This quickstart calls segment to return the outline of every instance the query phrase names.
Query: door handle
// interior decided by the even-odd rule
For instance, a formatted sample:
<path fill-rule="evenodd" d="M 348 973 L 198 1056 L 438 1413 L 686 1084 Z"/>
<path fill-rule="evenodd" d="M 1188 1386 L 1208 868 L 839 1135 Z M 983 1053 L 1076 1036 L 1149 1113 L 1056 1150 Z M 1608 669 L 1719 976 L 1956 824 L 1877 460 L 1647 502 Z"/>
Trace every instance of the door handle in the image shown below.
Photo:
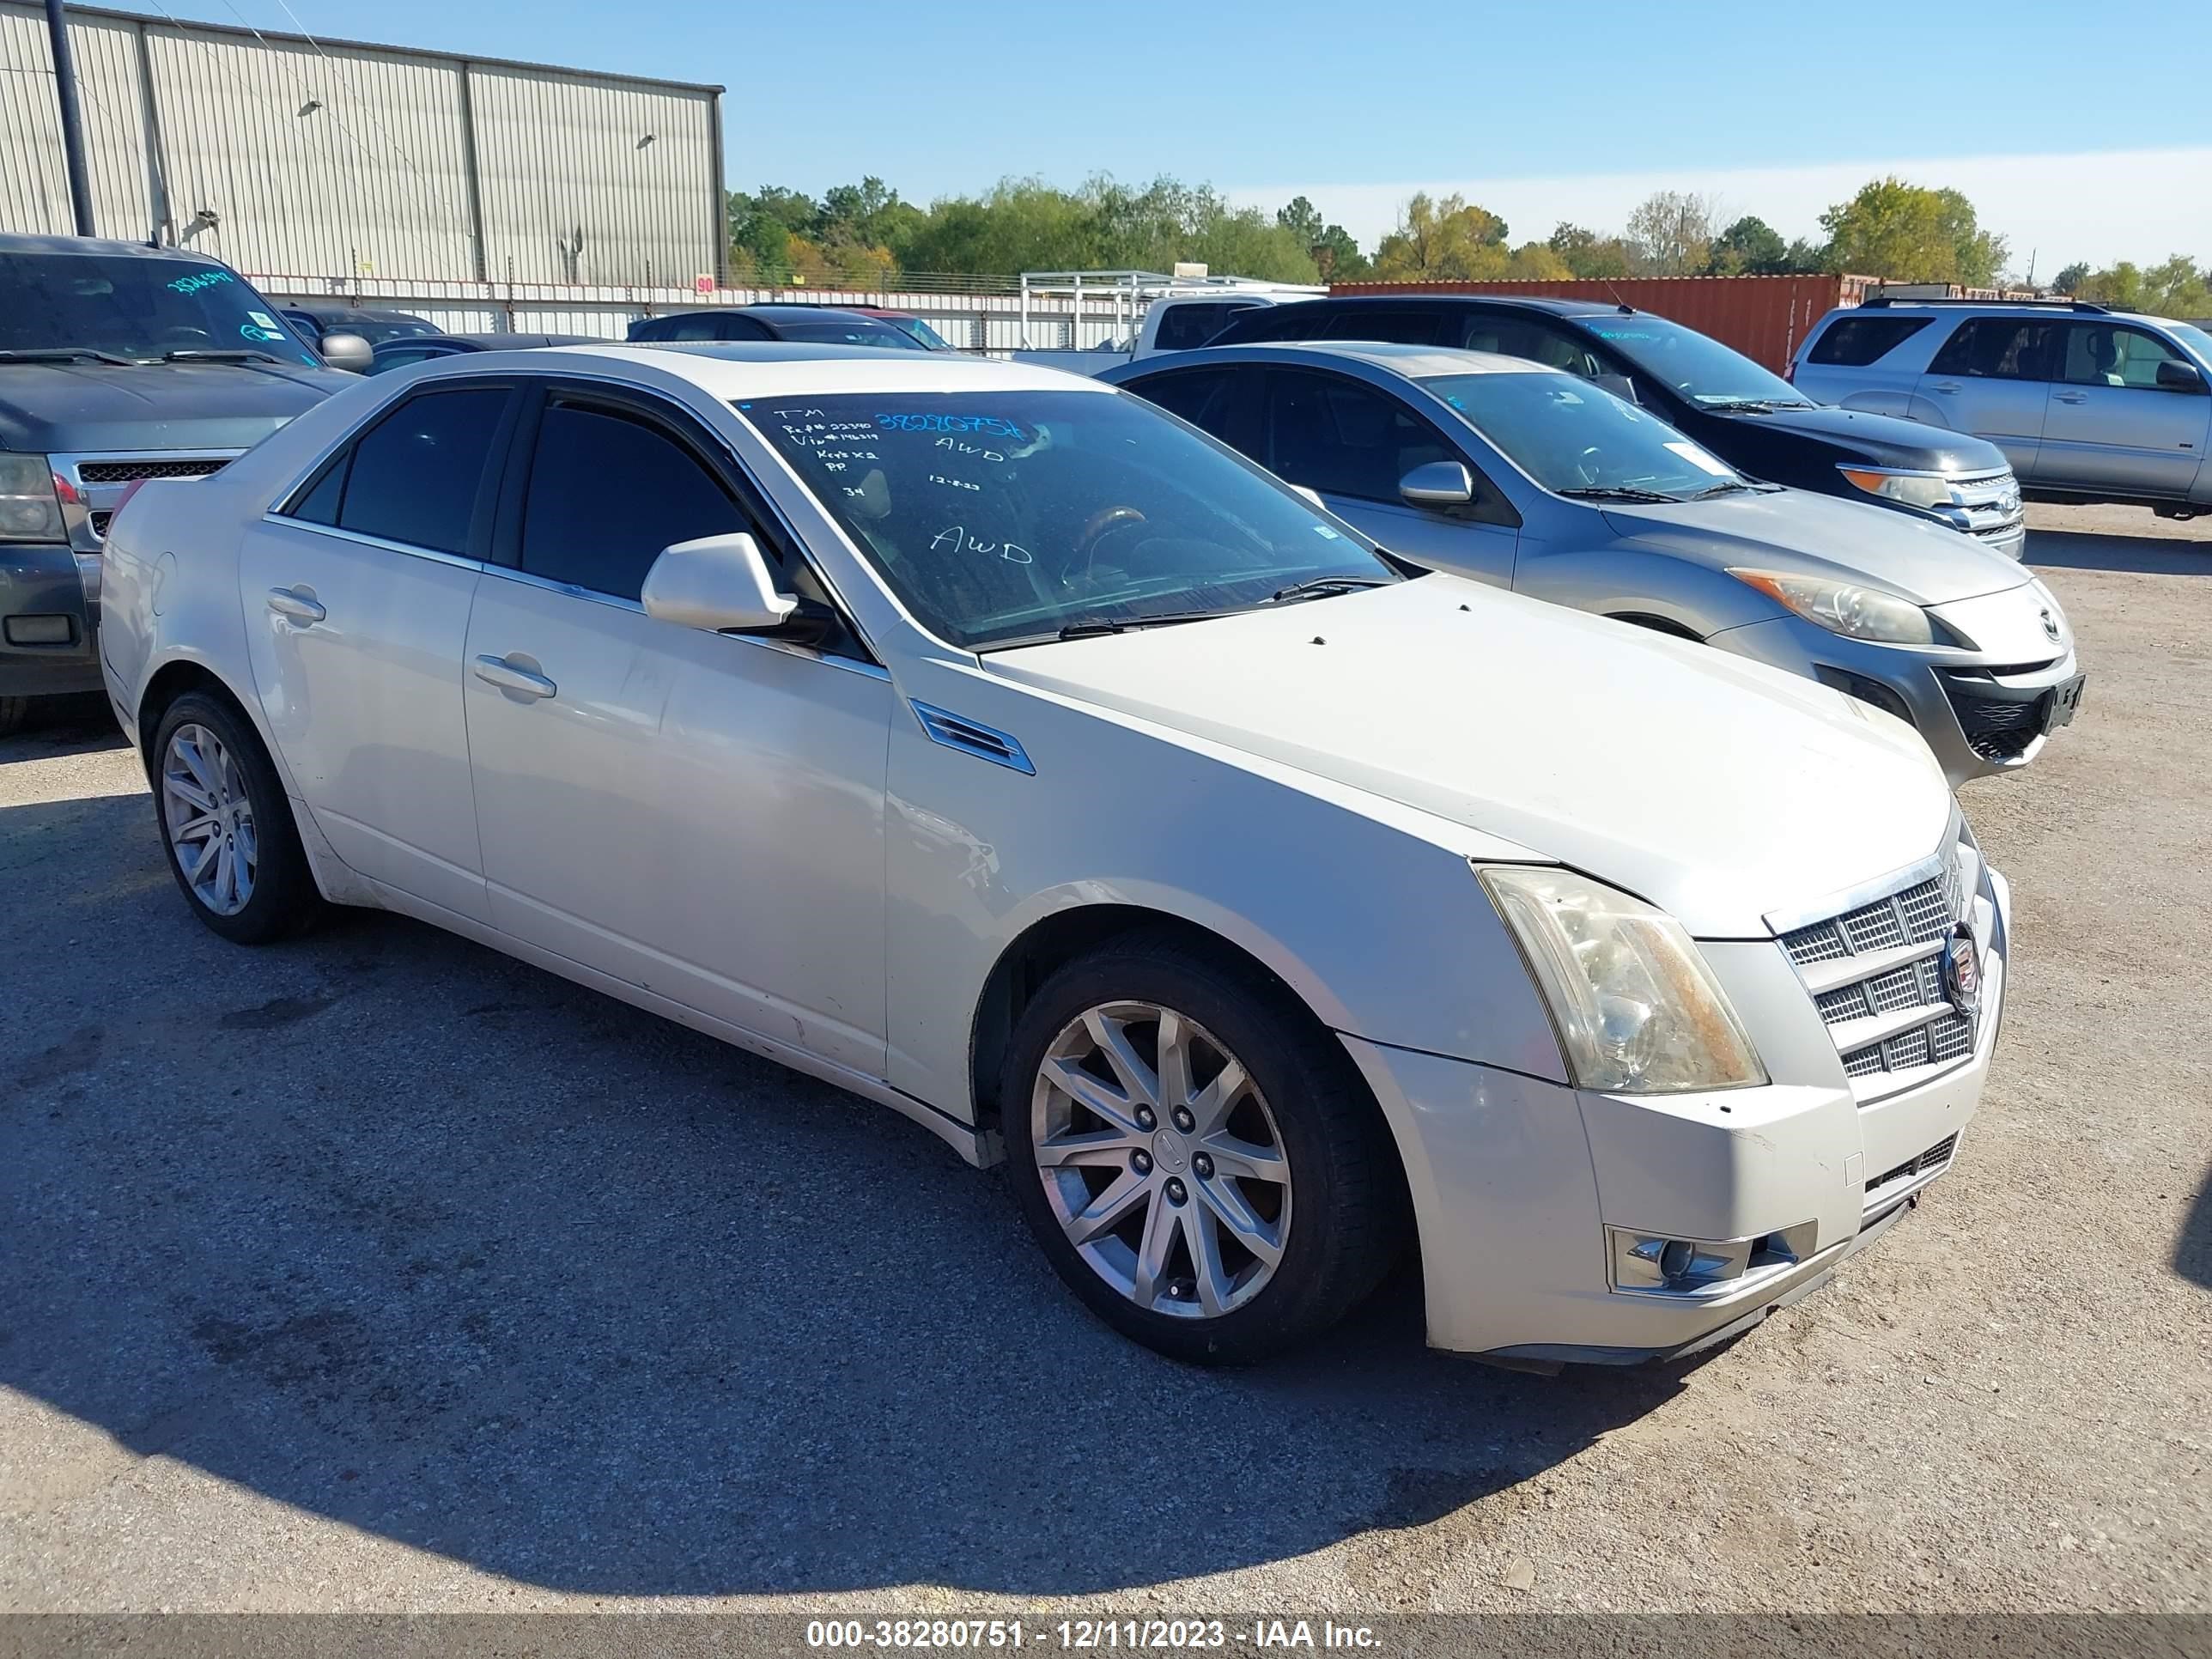
<path fill-rule="evenodd" d="M 2081 404 L 2087 401 L 2086 393 L 2077 392 L 2057 392 L 2053 394 L 2056 400 L 2071 404 Z"/>
<path fill-rule="evenodd" d="M 270 589 L 266 603 L 270 611 L 303 627 L 324 621 L 327 615 L 326 608 L 311 595 L 287 588 Z"/>
<path fill-rule="evenodd" d="M 1948 395 L 1954 395 L 1960 388 L 1955 384 L 1938 384 L 1931 386 L 1929 390 L 1941 394 Z"/>
<path fill-rule="evenodd" d="M 536 699 L 550 698 L 556 694 L 557 687 L 554 681 L 540 674 L 518 667 L 504 659 L 480 654 L 474 660 L 473 673 L 481 680 L 502 690 Z"/>

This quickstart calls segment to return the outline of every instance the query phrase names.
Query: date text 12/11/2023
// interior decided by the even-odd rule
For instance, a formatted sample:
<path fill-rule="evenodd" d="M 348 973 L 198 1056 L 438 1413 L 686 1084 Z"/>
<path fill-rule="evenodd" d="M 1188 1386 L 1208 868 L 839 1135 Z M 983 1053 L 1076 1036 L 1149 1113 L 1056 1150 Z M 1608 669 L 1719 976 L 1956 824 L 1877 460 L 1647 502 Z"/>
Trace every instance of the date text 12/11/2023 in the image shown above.
<path fill-rule="evenodd" d="M 1329 1620 L 1267 1619 L 1233 1623 L 1216 1619 L 1065 1620 L 1039 1625 L 1017 1620 L 933 1619 L 811 1620 L 805 1637 L 809 1648 L 945 1652 L 1042 1648 L 1067 1652 L 1206 1650 L 1237 1648 L 1257 1650 L 1364 1650 L 1377 1647 L 1377 1637 L 1366 1625 L 1339 1625 Z"/>

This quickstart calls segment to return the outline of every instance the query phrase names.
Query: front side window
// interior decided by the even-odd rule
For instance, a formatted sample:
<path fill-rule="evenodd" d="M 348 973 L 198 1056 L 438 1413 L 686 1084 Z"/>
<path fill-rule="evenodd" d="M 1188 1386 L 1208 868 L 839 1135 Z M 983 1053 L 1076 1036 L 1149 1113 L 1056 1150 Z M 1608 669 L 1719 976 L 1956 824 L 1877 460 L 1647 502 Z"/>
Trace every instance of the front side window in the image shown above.
<path fill-rule="evenodd" d="M 338 528 L 457 556 L 469 551 L 473 517 L 490 449 L 510 394 L 505 386 L 422 392 L 408 398 L 356 441 L 344 472 L 334 519 Z M 327 501 L 328 474 L 301 506 Z"/>
<path fill-rule="evenodd" d="M 808 488 L 912 613 L 940 638 L 976 650 L 1052 640 L 1067 628 L 1141 626 L 1149 619 L 1246 610 L 1271 602 L 1283 589 L 1319 578 L 1381 584 L 1398 578 L 1370 546 L 1220 446 L 1166 418 L 1137 397 L 1101 391 L 891 392 L 749 400 L 735 405 Z"/>
<path fill-rule="evenodd" d="M 687 540 L 751 529 L 750 523 L 718 480 L 682 445 L 660 428 L 615 408 L 555 400 L 544 409 L 526 495 L 520 561 L 525 572 L 628 600 L 639 600 L 647 573 L 665 547 Z"/>
<path fill-rule="evenodd" d="M 1127 389 L 1225 441 L 1238 370 L 1231 368 L 1180 371 L 1147 377 L 1127 384 Z"/>
<path fill-rule="evenodd" d="M 2061 379 L 2071 385 L 2155 390 L 2159 366 L 2163 362 L 2182 361 L 2180 355 L 2153 335 L 2141 330 L 2114 324 L 2075 322 L 2068 326 L 2064 362 Z"/>
<path fill-rule="evenodd" d="M 899 349 L 925 350 L 921 343 L 907 333 L 870 319 L 855 317 L 848 322 L 837 320 L 778 322 L 775 333 L 784 340 Z"/>
<path fill-rule="evenodd" d="M 38 252 L 0 252 L 0 352 L 77 348 L 140 362 L 264 356 L 288 363 L 319 367 L 320 358 L 293 332 L 291 325 L 243 279 L 220 265 L 183 258 Z"/>
<path fill-rule="evenodd" d="M 2059 325 L 2039 319 L 1983 318 L 1966 320 L 1940 349 L 1927 372 L 1938 376 L 2038 380 L 2049 380 L 2052 339 Z"/>
<path fill-rule="evenodd" d="M 1731 405 L 1806 406 L 1809 402 L 1788 382 L 1723 343 L 1665 319 L 1640 313 L 1629 315 L 1596 315 L 1578 319 L 1583 328 L 1611 348 L 1634 368 L 1697 404 L 1717 409 Z"/>
<path fill-rule="evenodd" d="M 1839 318 L 1816 340 L 1806 360 L 1814 364 L 1856 367 L 1870 365 L 1882 358 L 1906 339 L 1927 328 L 1931 319 L 1888 315 Z"/>
<path fill-rule="evenodd" d="M 1392 504 L 1399 501 L 1401 481 L 1414 468 L 1431 462 L 1465 459 L 1438 430 L 1395 398 L 1363 382 L 1320 372 L 1279 370 L 1269 373 L 1266 421 L 1268 464 L 1279 477 L 1326 494 Z"/>
<path fill-rule="evenodd" d="M 1680 431 L 1628 402 L 1572 375 L 1523 372 L 1424 377 L 1422 387 L 1462 413 L 1481 435 L 1541 487 L 1558 493 L 1627 491 L 1686 497 L 1723 485 L 1740 485 L 1739 475 Z"/>
<path fill-rule="evenodd" d="M 1197 349 L 1205 346 L 1234 314 L 1251 307 L 1219 302 L 1182 302 L 1171 304 L 1162 317 L 1156 337 L 1156 349 L 1162 351 L 1176 351 Z"/>
<path fill-rule="evenodd" d="M 1540 362 L 1547 367 L 1589 378 L 1607 370 L 1583 343 L 1553 326 L 1525 317 L 1474 313 L 1453 319 L 1454 325 L 1446 334 L 1447 343 L 1466 349 L 1496 353 Z"/>

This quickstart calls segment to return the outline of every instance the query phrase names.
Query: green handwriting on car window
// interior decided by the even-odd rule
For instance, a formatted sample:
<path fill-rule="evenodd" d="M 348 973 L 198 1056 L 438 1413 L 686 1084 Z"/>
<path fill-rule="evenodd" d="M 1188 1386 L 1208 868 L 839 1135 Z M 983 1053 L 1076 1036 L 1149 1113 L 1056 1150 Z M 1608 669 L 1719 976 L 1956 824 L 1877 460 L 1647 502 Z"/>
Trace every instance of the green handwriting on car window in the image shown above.
<path fill-rule="evenodd" d="M 169 289 L 180 295 L 188 295 L 204 288 L 234 283 L 235 277 L 228 271 L 210 270 L 179 277 L 165 284 Z"/>

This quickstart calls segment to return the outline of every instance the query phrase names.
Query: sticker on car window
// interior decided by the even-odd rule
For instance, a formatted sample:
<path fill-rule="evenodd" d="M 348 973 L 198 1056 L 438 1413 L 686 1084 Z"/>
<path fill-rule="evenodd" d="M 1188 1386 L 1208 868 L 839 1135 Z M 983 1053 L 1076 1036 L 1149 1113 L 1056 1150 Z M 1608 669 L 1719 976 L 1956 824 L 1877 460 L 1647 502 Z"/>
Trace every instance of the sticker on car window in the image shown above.
<path fill-rule="evenodd" d="M 1664 447 L 1702 471 L 1715 477 L 1733 477 L 1733 470 L 1692 441 L 1667 441 Z"/>

